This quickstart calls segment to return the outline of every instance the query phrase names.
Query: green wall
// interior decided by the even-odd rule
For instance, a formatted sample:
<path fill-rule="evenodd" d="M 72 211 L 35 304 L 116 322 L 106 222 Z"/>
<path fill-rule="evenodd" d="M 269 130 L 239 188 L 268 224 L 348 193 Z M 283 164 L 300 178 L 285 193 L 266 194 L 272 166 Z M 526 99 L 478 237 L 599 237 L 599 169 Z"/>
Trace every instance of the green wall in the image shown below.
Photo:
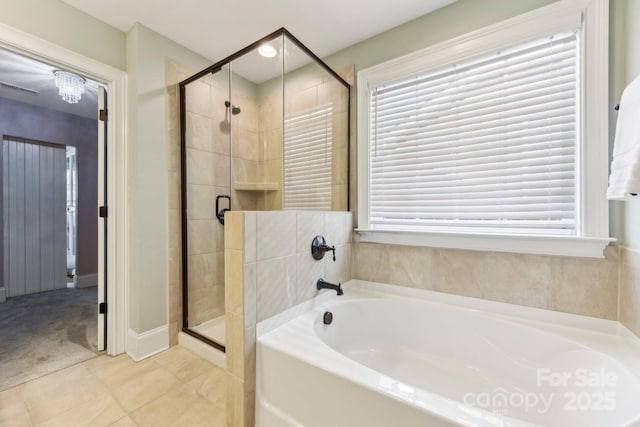
<path fill-rule="evenodd" d="M 194 70 L 199 70 L 209 66 L 211 62 L 176 43 L 137 23 L 127 34 L 127 67 L 129 78 L 128 144 L 129 148 L 129 227 L 130 231 L 129 252 L 130 256 L 129 297 L 130 328 L 139 333 L 167 324 L 168 261 L 168 178 L 165 103 L 165 58 L 168 57 Z"/>
<path fill-rule="evenodd" d="M 357 71 L 424 48 L 432 45 L 527 12 L 551 3 L 557 0 L 460 0 L 445 7 L 344 49 L 324 59 L 332 68 L 338 69 L 354 63 Z M 314 46 L 308 46 L 312 51 Z"/>
<path fill-rule="evenodd" d="M 619 66 L 622 70 L 620 76 L 622 84 L 617 85 L 618 92 L 616 95 L 615 102 L 619 101 L 621 92 L 632 80 L 640 75 L 640 0 L 610 0 L 621 11 L 617 14 L 618 18 L 615 23 L 616 27 L 621 33 L 616 47 L 622 51 Z M 640 250 L 640 199 L 637 198 L 633 200 L 615 203 L 622 204 L 624 225 L 620 227 L 623 232 L 622 244 L 633 249 Z"/>
<path fill-rule="evenodd" d="M 58 0 L 0 0 L 0 21 L 6 24 L 30 34 L 41 38 L 101 62 L 122 70 L 126 70 L 125 41 L 125 34 L 117 29 Z"/>

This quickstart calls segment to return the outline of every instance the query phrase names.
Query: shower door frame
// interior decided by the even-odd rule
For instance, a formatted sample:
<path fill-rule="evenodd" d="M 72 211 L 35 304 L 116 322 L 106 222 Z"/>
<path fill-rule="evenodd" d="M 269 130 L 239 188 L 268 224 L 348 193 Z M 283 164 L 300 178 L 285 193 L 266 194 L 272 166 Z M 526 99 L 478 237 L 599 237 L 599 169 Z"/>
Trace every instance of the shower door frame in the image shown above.
<path fill-rule="evenodd" d="M 289 40 L 306 54 L 318 65 L 347 89 L 347 155 L 346 159 L 347 167 L 346 185 L 347 197 L 347 212 L 351 209 L 351 93 L 351 85 L 339 75 L 284 27 L 281 28 L 214 64 L 208 67 L 179 83 L 180 127 L 180 162 L 181 170 L 180 174 L 181 180 L 181 230 L 182 292 L 182 326 L 181 331 L 221 351 L 226 352 L 225 346 L 193 330 L 188 328 L 188 271 L 187 260 L 188 250 L 187 219 L 186 215 L 187 209 L 186 130 L 186 86 L 191 83 L 209 74 L 215 73 L 233 61 L 256 49 L 265 43 L 281 37 Z"/>

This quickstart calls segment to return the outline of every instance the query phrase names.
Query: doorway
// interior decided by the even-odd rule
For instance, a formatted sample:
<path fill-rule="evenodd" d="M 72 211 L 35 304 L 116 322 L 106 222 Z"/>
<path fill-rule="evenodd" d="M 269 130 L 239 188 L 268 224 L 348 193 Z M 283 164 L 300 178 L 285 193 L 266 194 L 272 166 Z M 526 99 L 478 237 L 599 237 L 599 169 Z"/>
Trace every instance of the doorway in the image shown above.
<path fill-rule="evenodd" d="M 0 94 L 2 149 L 0 165 L 2 236 L 0 287 L 2 291 L 0 306 L 0 339 L 3 343 L 0 353 L 0 389 L 5 388 L 93 357 L 106 348 L 106 316 L 99 303 L 106 303 L 104 278 L 107 252 L 99 245 L 105 242 L 106 218 L 99 218 L 99 208 L 105 202 L 104 185 L 106 179 L 105 156 L 104 123 L 99 121 L 99 82 L 64 70 L 82 84 L 68 95 L 67 81 L 58 82 L 58 67 L 2 49 L 0 56 Z"/>
<path fill-rule="evenodd" d="M 103 127 L 110 137 L 105 149 L 106 162 L 101 165 L 106 166 L 105 199 L 109 200 L 108 213 L 109 225 L 106 232 L 104 245 L 98 248 L 106 253 L 108 257 L 98 257 L 106 263 L 98 269 L 107 272 L 104 278 L 109 304 L 105 317 L 109 324 L 105 345 L 107 354 L 114 355 L 124 353 L 126 348 L 128 317 L 127 305 L 128 285 L 128 235 L 127 220 L 128 204 L 126 194 L 128 176 L 127 163 L 126 110 L 127 96 L 127 73 L 58 45 L 16 29 L 0 22 L 0 47 L 77 73 L 103 83 L 109 94 L 109 98 L 105 105 L 108 115 L 108 120 Z"/>

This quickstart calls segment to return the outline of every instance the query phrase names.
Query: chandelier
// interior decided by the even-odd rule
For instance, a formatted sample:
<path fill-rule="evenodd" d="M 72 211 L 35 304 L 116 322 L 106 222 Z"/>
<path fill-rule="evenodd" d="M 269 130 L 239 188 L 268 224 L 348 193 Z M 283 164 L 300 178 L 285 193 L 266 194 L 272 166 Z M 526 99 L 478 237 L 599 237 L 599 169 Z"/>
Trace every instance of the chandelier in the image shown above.
<path fill-rule="evenodd" d="M 76 74 L 70 72 L 59 70 L 54 70 L 53 73 L 55 77 L 55 82 L 56 86 L 59 90 L 59 94 L 66 103 L 75 104 L 80 100 L 82 95 L 84 92 L 84 86 L 86 82 L 86 79 Z"/>

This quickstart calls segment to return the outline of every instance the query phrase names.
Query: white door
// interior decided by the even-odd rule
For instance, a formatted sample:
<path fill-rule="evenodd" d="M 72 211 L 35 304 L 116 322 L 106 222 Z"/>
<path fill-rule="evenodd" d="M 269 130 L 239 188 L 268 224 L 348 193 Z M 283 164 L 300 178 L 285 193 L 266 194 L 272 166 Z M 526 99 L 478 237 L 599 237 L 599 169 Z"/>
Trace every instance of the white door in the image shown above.
<path fill-rule="evenodd" d="M 66 267 L 66 178 L 65 165 L 66 153 L 65 146 L 11 137 L 5 137 L 2 143 L 3 157 L 3 187 L 2 191 L 4 223 L 4 280 L 6 297 L 13 297 L 57 289 L 67 288 Z"/>
<path fill-rule="evenodd" d="M 106 248 L 107 242 L 107 218 L 108 212 L 107 208 L 106 173 L 107 169 L 106 164 L 107 142 L 107 93 L 104 87 L 98 86 L 98 112 L 99 116 L 98 125 L 98 224 L 98 351 L 106 350 L 107 322 L 107 276 L 106 263 L 107 252 Z"/>

